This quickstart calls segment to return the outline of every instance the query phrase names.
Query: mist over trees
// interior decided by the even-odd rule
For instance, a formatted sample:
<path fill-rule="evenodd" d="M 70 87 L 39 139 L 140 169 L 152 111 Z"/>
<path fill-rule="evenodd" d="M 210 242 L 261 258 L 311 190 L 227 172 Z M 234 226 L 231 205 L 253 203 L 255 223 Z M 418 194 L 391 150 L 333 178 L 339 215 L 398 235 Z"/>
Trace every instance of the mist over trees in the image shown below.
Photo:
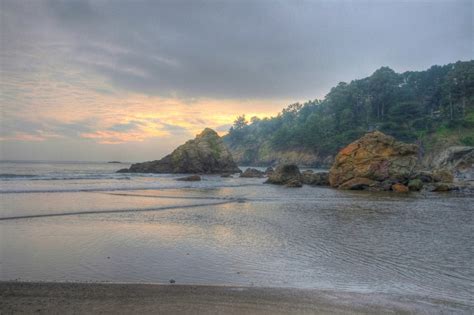
<path fill-rule="evenodd" d="M 465 145 L 474 145 L 474 60 L 465 62 L 461 61 L 443 66 L 433 66 L 427 70 L 418 72 L 410 71 L 399 74 L 387 67 L 381 67 L 369 77 L 348 83 L 342 82 L 332 88 L 323 100 L 312 100 L 303 104 L 297 103 L 290 105 L 275 117 L 260 119 L 253 117 L 249 122 L 244 115 L 236 119 L 225 140 L 230 147 L 247 145 L 251 148 L 267 142 L 274 150 L 308 149 L 321 154 L 334 154 L 339 149 L 367 132 L 376 129 L 407 142 L 422 142 L 427 136 L 435 134 L 444 135 L 453 132 L 460 134 L 459 141 Z"/>

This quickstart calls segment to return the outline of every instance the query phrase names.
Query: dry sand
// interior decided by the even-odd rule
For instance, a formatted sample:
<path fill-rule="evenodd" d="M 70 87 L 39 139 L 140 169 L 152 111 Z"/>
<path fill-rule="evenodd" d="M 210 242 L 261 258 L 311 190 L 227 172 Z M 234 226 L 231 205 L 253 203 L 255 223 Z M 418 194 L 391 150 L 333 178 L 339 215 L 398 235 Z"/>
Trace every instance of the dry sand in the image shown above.
<path fill-rule="evenodd" d="M 142 284 L 66 283 L 0 282 L 0 314 L 34 313 L 39 314 L 195 314 L 370 314 L 419 313 L 424 314 L 447 313 L 470 313 L 471 309 L 466 306 L 424 298 L 407 297 L 384 294 L 369 294 L 299 289 L 244 287 L 178 285 Z"/>

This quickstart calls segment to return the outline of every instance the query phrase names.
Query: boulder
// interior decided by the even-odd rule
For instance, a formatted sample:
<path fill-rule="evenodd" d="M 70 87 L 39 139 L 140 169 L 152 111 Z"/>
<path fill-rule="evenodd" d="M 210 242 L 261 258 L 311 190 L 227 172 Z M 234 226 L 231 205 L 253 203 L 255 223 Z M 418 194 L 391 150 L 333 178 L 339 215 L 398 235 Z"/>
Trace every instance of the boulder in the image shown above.
<path fill-rule="evenodd" d="M 307 170 L 302 173 L 302 181 L 304 184 L 316 186 L 328 186 L 329 184 L 329 173 L 327 172 L 319 172 L 315 173 L 311 170 Z"/>
<path fill-rule="evenodd" d="M 332 166 L 329 172 L 329 181 L 331 186 L 335 187 L 339 187 L 344 183 L 355 178 L 364 178 L 375 181 L 381 182 L 388 179 L 401 181 L 408 179 L 412 175 L 417 164 L 418 156 L 418 146 L 397 141 L 392 137 L 377 131 L 367 134 L 347 146 L 338 153 Z"/>
<path fill-rule="evenodd" d="M 244 172 L 240 174 L 240 177 L 247 178 L 260 178 L 264 177 L 264 173 L 263 172 L 258 170 L 254 168 L 247 168 Z"/>
<path fill-rule="evenodd" d="M 338 187 L 339 189 L 348 190 L 365 190 L 371 187 L 377 187 L 379 183 L 376 181 L 367 178 L 361 177 L 357 177 L 349 180 L 345 182 Z"/>
<path fill-rule="evenodd" d="M 127 170 L 120 170 L 120 172 L 145 173 L 203 173 L 207 174 L 236 173 L 241 172 L 234 161 L 230 153 L 217 133 L 213 129 L 206 128 L 194 139 L 188 141 L 160 160 L 134 164 Z"/>
<path fill-rule="evenodd" d="M 293 180 L 296 180 L 301 181 L 301 176 L 302 176 L 299 170 L 298 166 L 297 166 L 293 164 L 282 164 L 284 165 L 280 165 L 275 169 L 274 173 L 269 176 L 267 181 L 266 182 L 266 183 L 283 185 Z"/>
<path fill-rule="evenodd" d="M 406 186 L 400 183 L 396 183 L 392 185 L 391 188 L 394 192 L 400 193 L 404 193 L 409 192 L 409 188 Z"/>
<path fill-rule="evenodd" d="M 421 179 L 413 179 L 408 182 L 408 187 L 410 191 L 420 191 L 423 187 L 423 183 Z"/>
<path fill-rule="evenodd" d="M 192 176 L 182 177 L 175 180 L 182 181 L 201 181 L 201 177 L 198 175 L 190 175 Z"/>

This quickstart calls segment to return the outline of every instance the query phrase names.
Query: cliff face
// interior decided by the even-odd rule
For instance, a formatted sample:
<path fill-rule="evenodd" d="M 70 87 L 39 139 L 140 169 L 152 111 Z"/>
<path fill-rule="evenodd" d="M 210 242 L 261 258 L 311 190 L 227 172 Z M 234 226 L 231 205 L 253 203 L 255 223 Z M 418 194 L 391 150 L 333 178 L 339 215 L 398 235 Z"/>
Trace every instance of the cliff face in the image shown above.
<path fill-rule="evenodd" d="M 306 149 L 298 150 L 290 150 L 280 151 L 272 149 L 268 143 L 264 143 L 260 145 L 255 145 L 251 147 L 247 146 L 230 146 L 229 149 L 236 163 L 240 165 L 261 166 L 277 165 L 282 164 L 295 164 L 304 167 L 314 167 L 329 168 L 334 160 L 334 156 L 322 156 L 310 151 Z"/>
<path fill-rule="evenodd" d="M 240 171 L 233 159 L 231 154 L 224 144 L 222 140 L 214 130 L 206 128 L 194 139 L 188 141 L 160 160 L 134 164 L 128 169 L 121 170 L 118 172 L 147 173 L 203 173 L 207 174 L 222 173 L 236 173 Z"/>

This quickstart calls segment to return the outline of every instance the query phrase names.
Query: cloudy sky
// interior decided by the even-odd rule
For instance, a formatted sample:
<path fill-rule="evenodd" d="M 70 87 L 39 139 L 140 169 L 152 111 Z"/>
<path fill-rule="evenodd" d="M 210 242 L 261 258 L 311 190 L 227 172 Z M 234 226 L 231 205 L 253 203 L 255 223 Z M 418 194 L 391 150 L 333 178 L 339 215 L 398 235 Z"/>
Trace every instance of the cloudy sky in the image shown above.
<path fill-rule="evenodd" d="M 425 69 L 434 65 L 473 59 L 473 1 L 271 1 L 262 0 L 216 1 L 170 0 L 164 1 L 116 0 L 110 1 L 0 0 L 0 80 L 1 128 L 0 139 L 1 159 L 98 160 L 138 161 L 158 158 L 205 127 L 212 127 L 224 133 L 237 115 L 246 113 L 247 117 L 273 115 L 292 102 L 323 97 L 337 83 L 367 76 L 381 66 L 389 66 L 398 72 Z"/>

